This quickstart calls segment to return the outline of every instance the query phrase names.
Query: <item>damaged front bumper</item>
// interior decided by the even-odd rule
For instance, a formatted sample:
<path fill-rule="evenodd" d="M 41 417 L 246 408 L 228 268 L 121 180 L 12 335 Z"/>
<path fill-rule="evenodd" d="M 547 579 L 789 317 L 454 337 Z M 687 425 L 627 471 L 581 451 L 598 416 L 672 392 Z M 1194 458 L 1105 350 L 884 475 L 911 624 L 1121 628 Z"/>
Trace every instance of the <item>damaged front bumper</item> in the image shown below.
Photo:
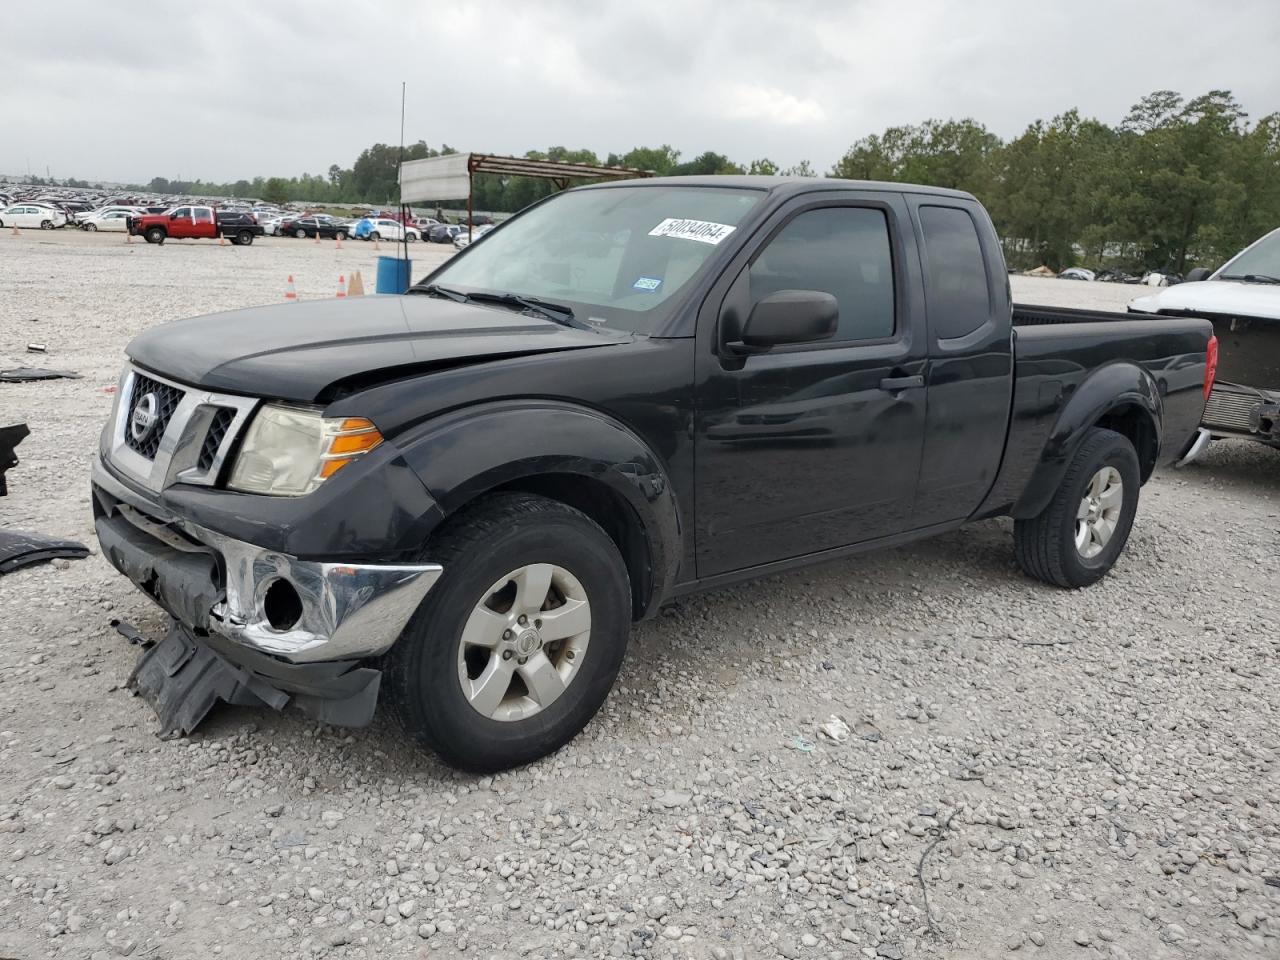
<path fill-rule="evenodd" d="M 166 640 L 146 654 L 135 675 L 136 687 L 156 705 L 166 732 L 188 732 L 207 711 L 167 708 L 160 701 L 201 702 L 211 689 L 229 690 L 239 701 L 220 693 L 214 698 L 243 703 L 246 696 L 280 709 L 291 695 L 299 705 L 324 721 L 356 726 L 370 721 L 377 693 L 379 671 L 361 663 L 388 651 L 443 570 L 439 565 L 358 564 L 303 560 L 237 540 L 172 515 L 114 476 L 99 460 L 93 462 L 94 521 L 104 556 L 177 621 Z M 262 696 L 271 689 L 285 698 Z"/>

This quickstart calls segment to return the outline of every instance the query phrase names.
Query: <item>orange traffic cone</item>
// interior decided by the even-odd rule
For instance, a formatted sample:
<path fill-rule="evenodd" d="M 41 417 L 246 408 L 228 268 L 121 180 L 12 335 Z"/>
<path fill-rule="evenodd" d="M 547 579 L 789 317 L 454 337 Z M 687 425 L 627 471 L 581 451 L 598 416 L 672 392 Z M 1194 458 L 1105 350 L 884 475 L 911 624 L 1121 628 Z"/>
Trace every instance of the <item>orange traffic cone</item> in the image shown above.
<path fill-rule="evenodd" d="M 133 241 L 133 236 L 132 231 L 126 230 L 126 244 L 132 245 Z"/>
<path fill-rule="evenodd" d="M 374 239 L 375 246 L 375 250 L 380 250 L 379 237 L 375 236 Z M 15 229 L 16 232 L 16 226 Z"/>
<path fill-rule="evenodd" d="M 352 297 L 364 295 L 362 276 L 361 272 L 358 270 L 353 273 L 351 281 L 348 288 L 348 295 Z"/>
<path fill-rule="evenodd" d="M 225 246 L 226 242 L 225 237 L 220 234 L 219 237 L 219 246 Z"/>
<path fill-rule="evenodd" d="M 287 281 L 287 286 L 285 294 L 285 299 L 288 301 L 292 301 L 297 302 L 298 299 L 293 276 L 288 274 Z"/>
<path fill-rule="evenodd" d="M 317 228 L 315 235 L 314 242 L 315 244 L 319 244 L 321 240 L 319 229 Z"/>
<path fill-rule="evenodd" d="M 20 232 L 17 224 L 15 223 L 12 227 L 12 235 L 16 236 L 20 236 Z"/>
<path fill-rule="evenodd" d="M 336 297 L 337 298 L 345 298 L 347 295 L 345 277 L 344 275 L 340 275 Z"/>
<path fill-rule="evenodd" d="M 342 249 L 342 234 L 338 232 L 335 236 L 335 249 Z"/>

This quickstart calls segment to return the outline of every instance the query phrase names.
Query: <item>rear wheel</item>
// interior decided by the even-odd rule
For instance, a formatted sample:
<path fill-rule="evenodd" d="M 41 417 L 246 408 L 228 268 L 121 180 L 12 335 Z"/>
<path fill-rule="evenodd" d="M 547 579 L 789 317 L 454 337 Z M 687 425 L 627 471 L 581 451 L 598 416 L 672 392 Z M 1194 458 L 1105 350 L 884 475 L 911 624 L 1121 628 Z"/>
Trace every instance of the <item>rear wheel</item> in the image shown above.
<path fill-rule="evenodd" d="M 89 224 L 85 224 L 84 229 L 89 232 L 97 232 L 98 229 L 96 225 L 92 223 L 87 223 Z"/>
<path fill-rule="evenodd" d="M 407 242 L 415 242 L 418 238 L 413 234 L 409 232 L 406 236 Z"/>
<path fill-rule="evenodd" d="M 306 238 L 307 234 L 305 230 L 301 228 L 295 229 L 295 237 L 299 239 Z"/>
<path fill-rule="evenodd" d="M 336 233 L 336 239 L 340 241 L 348 239 L 348 234 L 344 231 L 341 230 Z"/>
<path fill-rule="evenodd" d="M 1081 443 L 1049 505 L 1035 518 L 1015 522 L 1015 541 L 1019 564 L 1029 576 L 1063 587 L 1082 587 L 1097 582 L 1111 570 L 1126 544 L 1136 512 L 1141 482 L 1138 458 L 1131 442 L 1124 436 L 1108 429 L 1092 428 Z"/>
<path fill-rule="evenodd" d="M 454 519 L 431 541 L 430 559 L 443 565 L 445 571 L 386 660 L 386 701 L 406 731 L 455 766 L 474 771 L 494 771 L 529 762 L 558 749 L 581 730 L 604 702 L 621 665 L 630 628 L 630 590 L 625 565 L 612 539 L 586 515 L 557 501 L 521 494 L 502 494 L 483 500 Z"/>
<path fill-rule="evenodd" d="M 254 238 L 252 231 L 246 229 L 238 232 L 236 239 L 240 245 L 251 245 Z"/>
<path fill-rule="evenodd" d="M 369 234 L 369 238 L 375 240 L 380 240 L 380 232 L 374 231 Z"/>
<path fill-rule="evenodd" d="M 40 224 L 40 229 L 45 230 L 52 230 L 54 225 L 51 220 L 43 220 Z"/>

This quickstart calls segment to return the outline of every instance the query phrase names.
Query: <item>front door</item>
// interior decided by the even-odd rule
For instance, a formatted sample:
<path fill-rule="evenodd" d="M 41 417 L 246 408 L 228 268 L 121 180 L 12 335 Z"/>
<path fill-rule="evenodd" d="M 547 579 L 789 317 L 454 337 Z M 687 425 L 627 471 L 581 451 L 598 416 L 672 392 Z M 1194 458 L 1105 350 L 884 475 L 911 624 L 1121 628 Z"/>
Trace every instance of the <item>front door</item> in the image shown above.
<path fill-rule="evenodd" d="M 696 525 L 697 575 L 702 578 L 877 538 L 909 529 L 924 431 L 926 343 L 910 320 L 919 305 L 906 280 L 912 273 L 906 256 L 910 224 L 905 204 L 897 193 L 841 194 L 839 200 L 801 201 L 782 209 L 761 231 L 769 239 L 740 266 L 720 309 L 720 324 L 740 323 L 759 299 L 781 290 L 819 290 L 836 296 L 839 309 L 838 332 L 828 341 L 775 348 L 765 353 L 736 358 L 719 344 L 700 345 L 696 450 Z"/>

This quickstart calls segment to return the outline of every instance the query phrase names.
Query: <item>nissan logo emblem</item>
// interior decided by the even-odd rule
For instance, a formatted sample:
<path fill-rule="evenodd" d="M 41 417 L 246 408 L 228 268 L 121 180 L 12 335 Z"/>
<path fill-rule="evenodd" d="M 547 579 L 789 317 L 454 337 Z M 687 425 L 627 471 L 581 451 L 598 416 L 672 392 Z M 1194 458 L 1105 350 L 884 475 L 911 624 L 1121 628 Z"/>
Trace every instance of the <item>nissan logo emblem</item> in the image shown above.
<path fill-rule="evenodd" d="M 157 410 L 158 402 L 155 393 L 147 393 L 137 401 L 130 418 L 130 432 L 134 440 L 140 442 L 148 437 L 156 425 L 158 418 Z"/>

